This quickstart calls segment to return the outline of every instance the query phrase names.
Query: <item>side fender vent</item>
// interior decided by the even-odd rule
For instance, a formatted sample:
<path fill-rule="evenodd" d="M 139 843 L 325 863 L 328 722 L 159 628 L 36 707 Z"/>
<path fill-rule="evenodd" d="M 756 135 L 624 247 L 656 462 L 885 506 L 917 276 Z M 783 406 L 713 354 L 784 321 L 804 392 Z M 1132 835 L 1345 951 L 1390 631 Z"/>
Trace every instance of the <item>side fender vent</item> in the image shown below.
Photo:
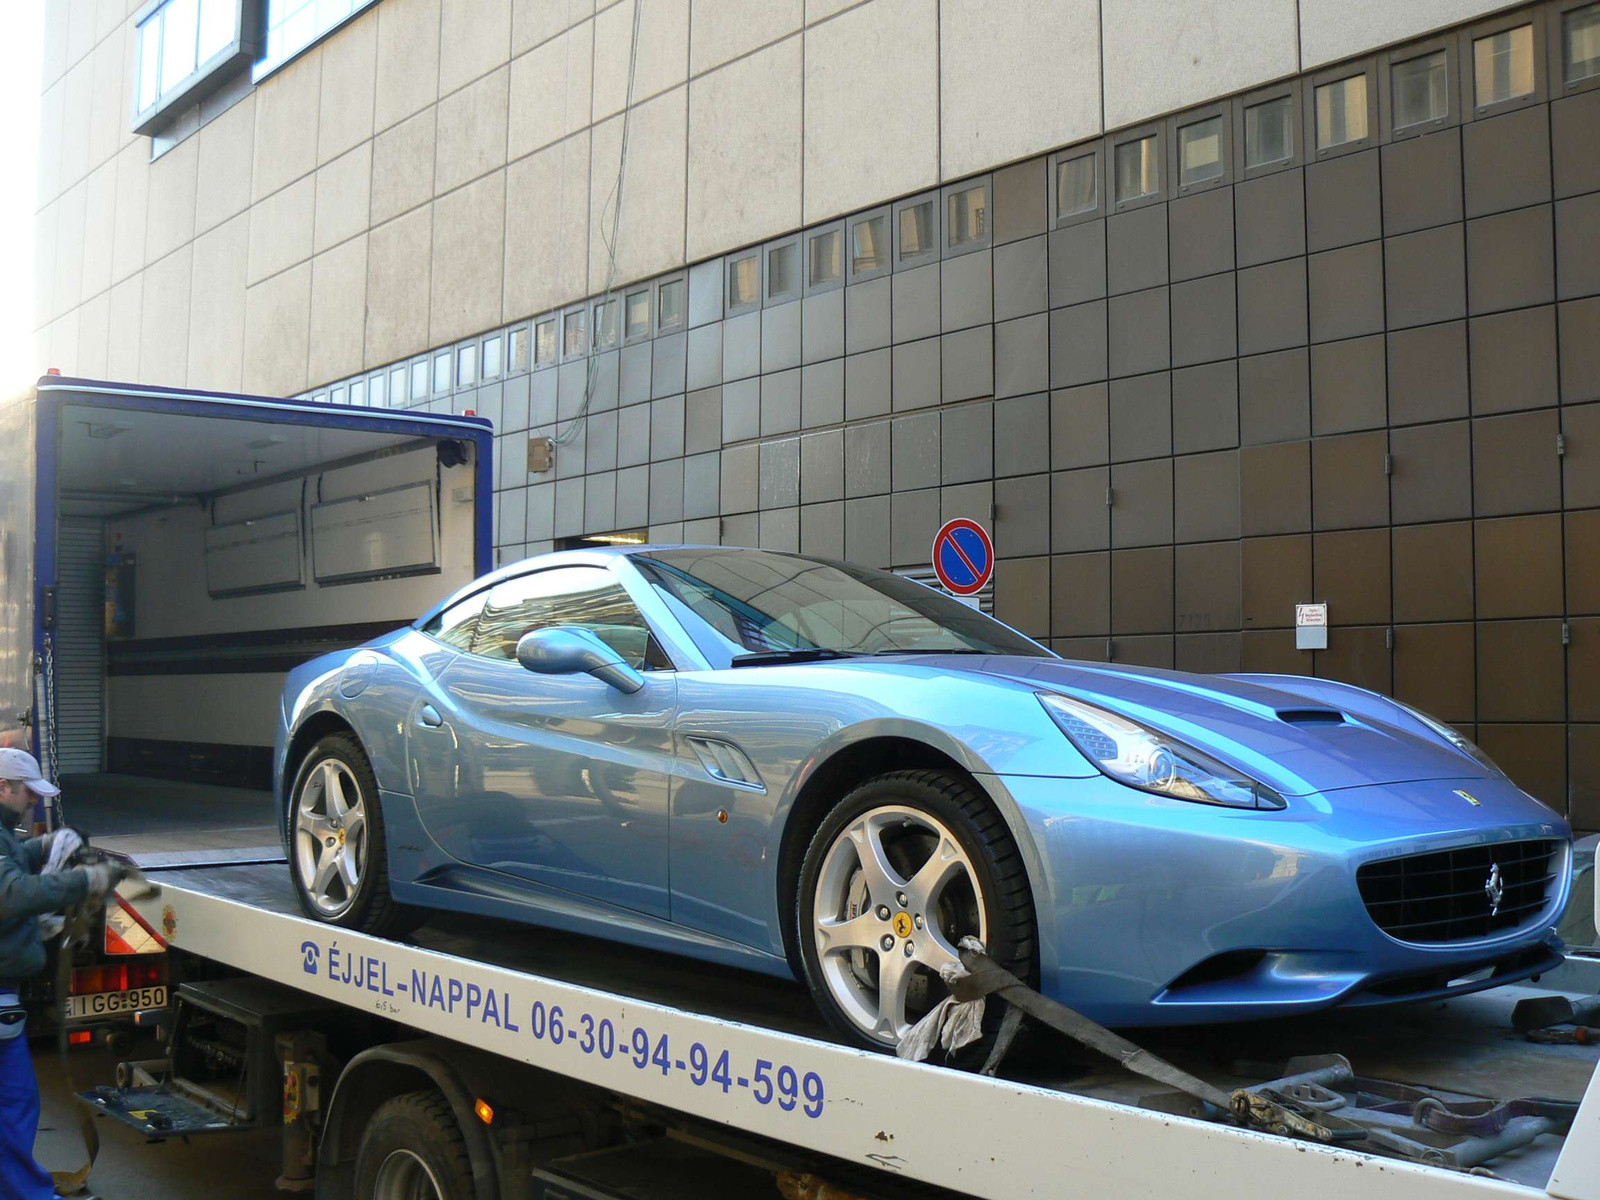
<path fill-rule="evenodd" d="M 743 751 L 730 742 L 692 736 L 685 739 L 694 750 L 706 772 L 714 778 L 732 785 L 762 792 L 766 790 L 757 769 Z"/>

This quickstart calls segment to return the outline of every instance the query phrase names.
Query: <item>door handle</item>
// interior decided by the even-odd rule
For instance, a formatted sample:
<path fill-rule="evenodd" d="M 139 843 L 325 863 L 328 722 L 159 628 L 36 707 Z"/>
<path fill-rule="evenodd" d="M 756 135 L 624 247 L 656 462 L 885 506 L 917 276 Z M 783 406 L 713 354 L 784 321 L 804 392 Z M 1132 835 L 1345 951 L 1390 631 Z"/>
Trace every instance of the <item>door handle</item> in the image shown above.
<path fill-rule="evenodd" d="M 443 726 L 444 722 L 442 717 L 435 707 L 430 704 L 424 704 L 417 712 L 417 721 L 421 726 L 429 728 L 439 728 Z"/>

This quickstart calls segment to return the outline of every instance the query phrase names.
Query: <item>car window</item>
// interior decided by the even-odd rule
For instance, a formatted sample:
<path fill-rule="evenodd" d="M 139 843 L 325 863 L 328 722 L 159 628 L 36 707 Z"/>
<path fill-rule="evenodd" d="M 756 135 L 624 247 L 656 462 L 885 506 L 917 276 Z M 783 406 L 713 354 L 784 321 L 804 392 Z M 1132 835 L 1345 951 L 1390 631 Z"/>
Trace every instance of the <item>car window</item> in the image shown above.
<path fill-rule="evenodd" d="M 529 631 L 551 627 L 572 627 L 590 630 L 637 670 L 668 668 L 672 665 L 655 641 L 647 623 L 619 583 L 604 569 L 589 567 L 567 567 L 539 571 L 509 579 L 488 590 L 469 649 L 475 654 L 496 659 L 514 659 L 517 642 Z"/>
<path fill-rule="evenodd" d="M 437 614 L 422 630 L 443 642 L 462 650 L 470 650 L 476 630 L 477 619 L 485 603 L 487 592 L 480 592 Z"/>

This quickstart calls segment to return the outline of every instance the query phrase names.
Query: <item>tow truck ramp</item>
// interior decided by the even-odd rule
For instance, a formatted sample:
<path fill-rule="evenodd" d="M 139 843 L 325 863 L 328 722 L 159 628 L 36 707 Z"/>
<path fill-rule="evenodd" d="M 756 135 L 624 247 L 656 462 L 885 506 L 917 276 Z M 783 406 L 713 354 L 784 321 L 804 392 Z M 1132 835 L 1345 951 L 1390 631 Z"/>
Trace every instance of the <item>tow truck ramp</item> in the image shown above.
<path fill-rule="evenodd" d="M 1462 1097 L 1487 1091 L 1467 1085 L 1485 1077 L 1585 1098 L 1565 1140 L 1551 1136 L 1475 1173 L 1374 1156 L 1347 1144 L 1325 1145 L 1137 1107 L 1142 1082 L 1092 1072 L 1063 1088 L 912 1063 L 835 1044 L 802 1017 L 781 983 L 693 968 L 682 973 L 702 993 L 749 979 L 749 994 L 732 1003 L 757 1019 L 717 1015 L 692 986 L 665 988 L 653 976 L 658 957 L 611 948 L 609 975 L 580 960 L 583 941 L 541 931 L 511 925 L 424 932 L 416 943 L 392 941 L 331 928 L 298 915 L 281 861 L 150 871 L 159 892 L 128 902 L 174 949 L 396 1024 L 710 1124 L 871 1169 L 879 1176 L 985 1197 L 1194 1197 L 1232 1200 L 1243 1194 L 1410 1200 L 1553 1196 L 1566 1200 L 1600 1200 L 1600 1078 L 1593 1048 L 1534 1046 L 1509 1030 L 1510 1000 L 1479 997 L 1436 1042 L 1414 1040 L 1416 1021 L 1373 1032 L 1366 1050 L 1392 1043 L 1401 1072 L 1408 1054 L 1447 1056 L 1475 1039 L 1493 1043 L 1483 1061 L 1454 1069 Z M 571 970 L 553 969 L 564 945 L 578 946 Z M 1357 1027 L 1335 1021 L 1331 1042 Z M 1364 1050 L 1362 1074 L 1378 1073 Z M 1600 969 L 1577 985 L 1592 991 Z"/>

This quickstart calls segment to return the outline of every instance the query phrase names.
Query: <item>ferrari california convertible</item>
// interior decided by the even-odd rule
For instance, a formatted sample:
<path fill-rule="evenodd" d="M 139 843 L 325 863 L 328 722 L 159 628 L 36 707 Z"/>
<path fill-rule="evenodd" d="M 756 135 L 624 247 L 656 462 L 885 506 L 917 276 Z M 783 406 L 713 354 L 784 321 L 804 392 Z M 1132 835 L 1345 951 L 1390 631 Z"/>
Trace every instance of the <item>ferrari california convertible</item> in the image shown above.
<path fill-rule="evenodd" d="M 1561 961 L 1555 926 L 1569 893 L 1570 827 L 1517 787 L 1461 733 L 1387 697 L 1337 682 L 1294 676 L 1209 676 L 1065 660 L 970 606 L 905 577 L 837 562 L 750 549 L 670 546 L 567 551 L 526 560 L 482 578 L 403 629 L 295 669 L 283 695 L 274 764 L 290 870 L 305 912 L 331 924 L 396 935 L 439 908 L 560 928 L 804 980 L 825 1015 L 859 1045 L 891 1048 L 945 992 L 938 973 L 967 934 L 1046 993 L 1105 1023 L 1122 1026 L 1228 1021 L 1455 995 L 1534 975 Z"/>

